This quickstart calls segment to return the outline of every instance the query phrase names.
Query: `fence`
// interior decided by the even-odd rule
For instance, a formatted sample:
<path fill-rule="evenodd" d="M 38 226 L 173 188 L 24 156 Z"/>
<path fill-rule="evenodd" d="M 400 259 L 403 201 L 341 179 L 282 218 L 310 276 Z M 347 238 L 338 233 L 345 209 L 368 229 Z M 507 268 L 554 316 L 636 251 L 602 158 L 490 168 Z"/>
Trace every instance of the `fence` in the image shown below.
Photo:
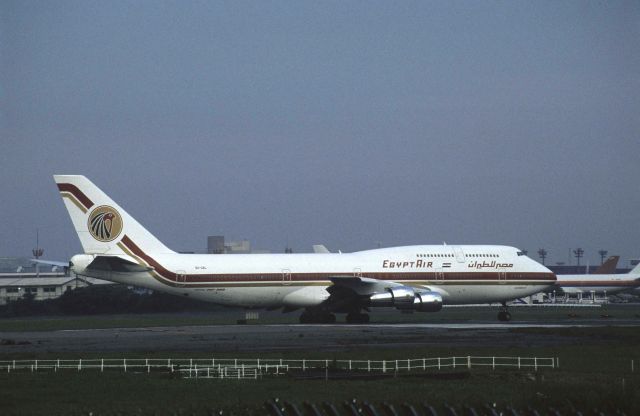
<path fill-rule="evenodd" d="M 559 359 L 555 357 L 510 357 L 454 356 L 446 357 L 388 360 L 334 360 L 300 359 L 296 360 L 270 359 L 128 359 L 28 360 L 8 360 L 0 361 L 0 370 L 9 373 L 16 371 L 50 371 L 73 370 L 77 371 L 90 370 L 103 372 L 109 370 L 117 370 L 125 372 L 147 372 L 158 371 L 183 373 L 185 377 L 232 378 L 256 378 L 265 374 L 279 375 L 294 370 L 303 371 L 325 369 L 360 372 L 397 373 L 433 370 L 454 369 L 489 368 L 493 370 L 503 368 L 532 369 L 536 371 L 542 368 L 553 369 L 559 367 Z"/>

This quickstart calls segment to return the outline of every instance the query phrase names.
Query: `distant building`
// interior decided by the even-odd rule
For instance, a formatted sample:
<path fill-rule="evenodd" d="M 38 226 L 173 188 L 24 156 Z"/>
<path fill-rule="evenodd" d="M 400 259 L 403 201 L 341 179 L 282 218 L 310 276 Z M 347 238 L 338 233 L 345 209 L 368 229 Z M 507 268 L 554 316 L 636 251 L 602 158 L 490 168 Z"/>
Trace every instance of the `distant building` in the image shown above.
<path fill-rule="evenodd" d="M 238 254 L 261 253 L 268 253 L 269 251 L 262 250 L 256 251 L 252 251 L 250 241 L 245 239 L 239 241 L 225 242 L 224 236 L 209 236 L 207 239 L 207 253 L 214 254 Z"/>
<path fill-rule="evenodd" d="M 60 296 L 66 291 L 78 287 L 79 283 L 79 279 L 68 276 L 60 276 L 50 277 L 51 273 L 47 273 L 47 277 L 43 276 L 39 277 L 17 277 L 21 274 L 15 274 L 15 276 L 0 275 L 0 305 L 6 305 L 8 302 L 17 300 L 29 293 L 33 294 L 35 300 L 40 300 L 56 298 Z M 82 285 L 87 286 L 83 281 Z"/>
<path fill-rule="evenodd" d="M 40 273 L 39 277 L 32 273 L 2 273 L 0 276 L 0 305 L 6 305 L 8 302 L 17 300 L 21 298 L 26 294 L 32 294 L 35 300 L 42 300 L 58 298 L 67 291 L 81 287 L 98 284 L 113 284 L 115 283 L 89 278 L 82 278 L 75 276 L 65 276 L 64 274 L 48 273 Z"/>
<path fill-rule="evenodd" d="M 232 254 L 247 254 L 251 253 L 251 246 L 249 241 L 245 239 L 240 241 L 232 242 L 225 243 L 224 247 L 225 249 L 225 253 Z"/>
<path fill-rule="evenodd" d="M 225 253 L 224 236 L 209 236 L 207 240 L 207 253 L 212 254 L 221 254 Z"/>
<path fill-rule="evenodd" d="M 27 293 L 33 294 L 35 300 L 41 300 L 57 298 L 67 291 L 80 287 L 99 284 L 114 284 L 114 283 L 92 278 L 78 277 L 65 268 L 60 268 L 43 265 L 36 266 L 29 258 L 11 258 L 5 257 L 0 259 L 0 305 L 4 305 L 8 302 L 22 298 Z"/>

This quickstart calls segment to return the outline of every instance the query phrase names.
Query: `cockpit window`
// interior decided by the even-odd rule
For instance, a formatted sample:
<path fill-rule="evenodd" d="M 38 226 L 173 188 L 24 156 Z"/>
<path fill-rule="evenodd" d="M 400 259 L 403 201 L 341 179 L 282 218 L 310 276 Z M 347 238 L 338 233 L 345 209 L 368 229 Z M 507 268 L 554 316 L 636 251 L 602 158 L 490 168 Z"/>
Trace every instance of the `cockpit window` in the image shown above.
<path fill-rule="evenodd" d="M 522 256 L 527 255 L 522 251 L 518 251 L 517 254 L 517 256 Z"/>

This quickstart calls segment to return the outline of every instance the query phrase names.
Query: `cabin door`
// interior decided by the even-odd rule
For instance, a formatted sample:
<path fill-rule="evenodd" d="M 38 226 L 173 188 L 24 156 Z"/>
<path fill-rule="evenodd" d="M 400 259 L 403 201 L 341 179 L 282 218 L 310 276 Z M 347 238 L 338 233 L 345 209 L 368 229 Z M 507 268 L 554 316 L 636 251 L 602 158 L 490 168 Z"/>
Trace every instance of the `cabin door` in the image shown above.
<path fill-rule="evenodd" d="M 461 247 L 454 246 L 453 248 L 457 262 L 459 263 L 463 263 L 465 262 L 465 258 L 464 253 Z"/>
<path fill-rule="evenodd" d="M 290 269 L 282 269 L 282 279 L 283 285 L 290 285 L 291 283 L 291 273 Z"/>
<path fill-rule="evenodd" d="M 176 271 L 176 285 L 179 287 L 184 287 L 186 284 L 186 272 L 183 270 L 180 270 Z"/>

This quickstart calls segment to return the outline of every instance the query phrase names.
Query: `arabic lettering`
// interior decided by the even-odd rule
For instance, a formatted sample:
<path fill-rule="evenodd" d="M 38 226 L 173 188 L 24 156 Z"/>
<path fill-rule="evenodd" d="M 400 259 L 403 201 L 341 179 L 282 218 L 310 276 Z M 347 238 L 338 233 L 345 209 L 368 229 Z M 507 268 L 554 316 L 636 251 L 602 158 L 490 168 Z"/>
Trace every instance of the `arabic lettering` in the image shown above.
<path fill-rule="evenodd" d="M 484 261 L 484 262 L 473 261 L 468 264 L 468 268 L 483 269 L 493 269 L 512 268 L 514 264 L 508 263 L 498 263 L 495 261 L 488 262 Z"/>

